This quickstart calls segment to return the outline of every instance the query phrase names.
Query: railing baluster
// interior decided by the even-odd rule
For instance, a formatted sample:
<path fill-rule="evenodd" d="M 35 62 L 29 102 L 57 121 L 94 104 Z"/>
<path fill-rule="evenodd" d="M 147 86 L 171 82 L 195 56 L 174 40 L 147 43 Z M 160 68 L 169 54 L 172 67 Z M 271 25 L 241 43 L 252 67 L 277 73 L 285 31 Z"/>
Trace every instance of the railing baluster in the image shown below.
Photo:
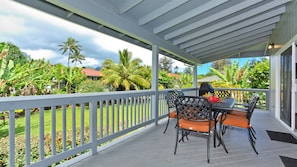
<path fill-rule="evenodd" d="M 147 96 L 144 96 L 144 121 L 147 121 Z"/>
<path fill-rule="evenodd" d="M 133 97 L 133 107 L 134 111 L 133 109 L 134 119 L 133 117 L 134 121 L 134 125 L 136 125 L 137 121 L 137 116 L 136 112 L 137 114 L 136 107 L 136 97 Z"/>
<path fill-rule="evenodd" d="M 109 134 L 109 100 L 104 101 L 106 102 L 105 109 L 106 109 L 105 113 L 106 115 L 105 114 L 106 128 L 106 135 L 104 136 L 108 136 Z"/>
<path fill-rule="evenodd" d="M 52 133 L 51 131 L 52 135 L 52 142 L 51 140 L 52 144 L 52 155 L 56 155 L 56 108 L 55 106 L 51 106 L 52 114 L 52 119 L 51 117 L 52 121 Z"/>
<path fill-rule="evenodd" d="M 141 121 L 140 119 L 141 117 L 141 113 L 140 108 L 141 104 L 140 101 L 140 97 L 137 97 L 137 101 L 138 111 L 138 123 L 142 122 Z"/>
<path fill-rule="evenodd" d="M 26 156 L 25 160 L 26 158 L 26 165 L 29 165 L 30 164 L 30 160 L 31 146 L 31 139 L 30 135 L 31 137 L 30 133 L 31 125 L 30 119 L 31 115 L 30 113 L 30 109 L 25 109 L 25 113 L 26 125 L 25 135 L 26 141 L 25 151 Z"/>
<path fill-rule="evenodd" d="M 10 110 L 9 113 L 9 166 L 11 167 L 15 167 L 15 110 Z"/>
<path fill-rule="evenodd" d="M 125 99 L 123 98 L 121 98 L 121 111 L 122 125 L 122 130 L 126 129 L 125 128 L 125 117 L 124 114 L 125 116 L 124 112 L 125 114 L 124 109 Z"/>
<path fill-rule="evenodd" d="M 112 110 L 112 119 L 110 120 L 112 120 L 111 124 L 112 128 L 111 126 L 112 132 L 113 135 L 115 133 L 114 129 L 115 131 L 115 126 L 114 128 L 115 122 L 115 115 L 114 111 L 115 113 L 114 108 L 114 99 L 111 99 L 111 103 L 112 107 L 111 112 Z"/>
<path fill-rule="evenodd" d="M 128 110 L 129 98 L 126 98 L 126 106 L 125 104 L 126 112 L 126 128 L 130 127 L 129 126 L 129 116 L 128 112 L 130 112 Z"/>
<path fill-rule="evenodd" d="M 103 102 L 101 99 L 100 104 L 100 123 L 99 121 L 100 127 L 100 138 L 104 137 L 103 136 Z"/>
<path fill-rule="evenodd" d="M 68 106 L 64 105 L 62 107 L 62 143 L 63 151 L 66 151 L 67 149 L 66 141 L 67 135 L 67 112 L 66 113 L 67 109 L 67 107 Z"/>
<path fill-rule="evenodd" d="M 132 99 L 133 101 L 132 97 L 130 98 L 129 99 L 129 122 L 130 126 L 128 127 L 132 127 L 133 123 L 133 118 L 132 120 L 133 115 L 132 112 L 133 114 L 132 105 L 133 107 L 133 103 Z"/>
<path fill-rule="evenodd" d="M 93 98 L 89 104 L 90 112 L 90 120 L 89 118 L 90 124 L 89 123 L 90 128 L 90 137 L 91 147 L 91 151 L 92 155 L 95 155 L 97 152 L 97 101 Z M 101 104 L 100 105 L 101 107 Z"/>
<path fill-rule="evenodd" d="M 151 96 L 148 96 L 148 99 L 149 101 L 147 105 L 147 112 L 149 116 L 149 120 L 154 119 L 155 119 L 155 124 L 158 125 L 158 119 L 159 115 L 157 115 L 159 113 L 157 112 L 158 108 L 156 107 L 155 106 L 152 110 L 153 102 L 153 98 L 154 96 L 153 95 L 149 95 Z M 159 101 L 155 100 L 156 103 L 159 103 L 157 102 Z M 156 114 L 154 117 L 153 112 Z M 157 99 L 157 96 L 155 96 L 156 97 Z"/>
<path fill-rule="evenodd" d="M 84 108 L 84 103 L 80 103 L 80 114 L 81 112 L 80 117 L 81 117 L 80 120 L 80 145 L 83 145 L 84 143 L 84 132 L 85 134 L 84 129 L 85 127 L 84 124 L 85 115 L 84 117 L 85 111 L 84 113 L 85 109 L 84 111 L 85 106 Z"/>
<path fill-rule="evenodd" d="M 72 104 L 72 148 L 75 148 L 76 146 L 76 104 Z"/>
<path fill-rule="evenodd" d="M 144 122 L 144 97 L 143 96 L 139 97 L 141 98 L 140 102 L 141 110 L 141 122 Z"/>
<path fill-rule="evenodd" d="M 120 99 L 117 99 L 117 105 L 116 103 L 117 109 L 117 132 L 121 131 L 120 130 Z"/>
<path fill-rule="evenodd" d="M 42 160 L 44 159 L 44 109 L 45 108 L 41 107 L 39 109 L 39 124 L 40 122 L 39 131 L 39 149 L 40 147 L 39 152 L 39 159 Z"/>

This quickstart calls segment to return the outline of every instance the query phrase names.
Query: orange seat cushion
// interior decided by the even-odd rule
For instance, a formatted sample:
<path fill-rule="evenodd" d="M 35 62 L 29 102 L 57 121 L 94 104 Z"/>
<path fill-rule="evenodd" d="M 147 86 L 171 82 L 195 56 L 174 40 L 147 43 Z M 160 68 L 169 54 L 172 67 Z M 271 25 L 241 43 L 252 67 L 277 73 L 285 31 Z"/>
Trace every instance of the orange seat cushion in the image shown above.
<path fill-rule="evenodd" d="M 245 111 L 233 110 L 229 113 L 228 114 L 239 116 L 246 117 L 247 116 L 247 112 Z"/>
<path fill-rule="evenodd" d="M 227 113 L 226 118 L 223 122 L 223 125 L 232 126 L 244 128 L 249 128 L 250 124 L 249 126 L 249 122 L 247 118 L 245 117 L 234 115 L 228 114 Z M 221 116 L 217 119 L 220 121 L 221 121 L 222 117 Z"/>
<path fill-rule="evenodd" d="M 177 116 L 176 115 L 176 111 L 171 111 L 169 114 L 169 118 L 176 118 Z"/>
<path fill-rule="evenodd" d="M 211 122 L 210 127 L 209 128 L 209 123 L 206 119 L 206 121 L 189 121 L 184 119 L 180 119 L 179 122 L 179 127 L 185 129 L 201 132 L 207 132 L 214 127 L 215 123 L 212 119 Z"/>

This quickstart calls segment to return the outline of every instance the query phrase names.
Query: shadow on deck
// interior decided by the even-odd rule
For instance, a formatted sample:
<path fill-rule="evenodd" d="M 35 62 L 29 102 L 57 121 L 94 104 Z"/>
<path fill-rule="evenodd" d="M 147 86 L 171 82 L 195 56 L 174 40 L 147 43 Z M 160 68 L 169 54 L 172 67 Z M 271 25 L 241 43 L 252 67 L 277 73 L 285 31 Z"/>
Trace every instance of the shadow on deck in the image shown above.
<path fill-rule="evenodd" d="M 174 127 L 174 120 L 171 120 L 169 127 L 165 135 L 163 131 L 165 127 L 165 120 L 159 126 L 155 126 L 145 129 L 140 133 L 122 142 L 100 152 L 97 155 L 86 158 L 75 164 L 71 167 L 153 167 L 171 167 L 178 166 L 195 167 L 199 166 L 236 167 L 260 167 L 280 167 L 285 166 L 279 156 L 297 158 L 297 145 L 294 144 L 270 140 L 269 136 L 267 135 L 266 130 L 278 131 L 283 132 L 287 132 L 289 131 L 267 112 L 269 111 L 255 110 L 252 120 L 252 124 L 257 132 L 256 134 L 257 140 L 256 147 L 260 155 L 256 155 L 249 143 L 248 138 L 247 131 L 243 129 L 236 129 L 234 128 L 228 129 L 224 136 L 224 140 L 229 152 L 227 155 L 222 147 L 213 148 L 213 144 L 211 144 L 210 158 L 210 162 L 208 165 L 206 158 L 206 139 L 199 137 L 196 138 L 194 134 L 189 137 L 189 141 L 185 141 L 184 143 L 179 143 L 176 156 L 173 154 L 175 141 L 176 131 Z"/>

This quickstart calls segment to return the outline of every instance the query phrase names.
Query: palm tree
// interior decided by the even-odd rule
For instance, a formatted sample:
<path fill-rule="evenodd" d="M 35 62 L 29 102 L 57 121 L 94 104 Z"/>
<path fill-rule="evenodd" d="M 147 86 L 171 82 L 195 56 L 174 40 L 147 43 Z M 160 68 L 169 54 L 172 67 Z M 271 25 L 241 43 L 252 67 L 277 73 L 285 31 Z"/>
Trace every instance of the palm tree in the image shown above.
<path fill-rule="evenodd" d="M 82 64 L 82 60 L 85 60 L 85 56 L 80 53 L 80 51 L 75 51 L 73 55 L 71 55 L 69 59 L 73 60 L 72 61 L 73 64 L 74 62 L 74 67 L 76 67 L 76 63 L 79 62 L 81 64 Z"/>
<path fill-rule="evenodd" d="M 119 64 L 116 64 L 110 59 L 105 60 L 102 67 L 101 71 L 104 77 L 102 81 L 104 85 L 112 85 L 114 89 L 127 90 L 125 91 L 132 89 L 138 90 L 142 88 L 148 88 L 150 87 L 150 83 L 146 80 L 145 75 L 145 71 L 140 64 L 143 61 L 137 58 L 132 60 L 132 56 L 131 53 L 129 53 L 127 49 L 122 50 L 124 51 L 119 51 L 119 56 L 120 60 Z"/>
<path fill-rule="evenodd" d="M 59 45 L 60 49 L 58 50 L 62 51 L 63 56 L 67 51 L 68 53 L 68 64 L 67 73 L 69 73 L 65 75 L 70 76 L 72 76 L 72 74 L 69 74 L 73 71 L 69 69 L 70 65 L 69 64 L 70 60 L 76 53 L 80 53 L 81 47 L 82 46 L 77 43 L 79 42 L 74 39 L 75 38 L 69 37 L 66 42 L 63 42 L 63 44 Z M 71 80 L 66 80 L 67 83 L 66 84 L 67 91 L 69 94 L 70 90 L 71 83 L 69 83 L 67 82 Z"/>
<path fill-rule="evenodd" d="M 59 45 L 60 49 L 58 50 L 62 51 L 62 55 L 64 55 L 67 51 L 68 53 L 68 69 L 69 67 L 69 63 L 72 55 L 73 56 L 76 52 L 80 52 L 81 48 L 81 45 L 78 44 L 78 40 L 77 42 L 74 38 L 70 37 L 69 37 L 66 42 L 62 42 L 64 43 Z"/>

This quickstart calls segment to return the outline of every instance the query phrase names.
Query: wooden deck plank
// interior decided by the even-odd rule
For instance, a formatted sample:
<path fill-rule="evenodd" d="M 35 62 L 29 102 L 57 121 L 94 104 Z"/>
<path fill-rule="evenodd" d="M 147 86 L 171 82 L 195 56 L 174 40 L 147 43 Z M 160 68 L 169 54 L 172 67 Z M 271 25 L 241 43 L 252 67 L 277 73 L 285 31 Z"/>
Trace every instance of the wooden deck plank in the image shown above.
<path fill-rule="evenodd" d="M 229 128 L 224 136 L 224 140 L 229 152 L 227 155 L 222 147 L 213 148 L 213 144 L 211 142 L 211 157 L 209 165 L 206 159 L 206 139 L 199 137 L 197 137 L 193 134 L 189 136 L 190 140 L 183 143 L 179 143 L 178 147 L 177 154 L 173 155 L 175 141 L 176 131 L 174 127 L 174 120 L 171 121 L 166 134 L 162 133 L 165 127 L 165 121 L 160 125 L 149 128 L 127 140 L 111 147 L 97 154 L 72 165 L 72 167 L 126 167 L 169 167 L 180 166 L 195 167 L 199 166 L 230 167 L 230 166 L 237 167 L 259 167 L 280 167 L 284 166 L 279 156 L 281 155 L 293 158 L 297 158 L 297 145 L 295 144 L 281 142 L 275 141 L 271 141 L 265 130 L 271 130 L 283 132 L 289 132 L 286 128 L 271 116 L 268 111 L 256 110 L 253 116 L 252 123 L 256 131 L 257 142 L 256 145 L 259 155 L 256 155 L 249 143 L 247 133 L 244 129 Z"/>

